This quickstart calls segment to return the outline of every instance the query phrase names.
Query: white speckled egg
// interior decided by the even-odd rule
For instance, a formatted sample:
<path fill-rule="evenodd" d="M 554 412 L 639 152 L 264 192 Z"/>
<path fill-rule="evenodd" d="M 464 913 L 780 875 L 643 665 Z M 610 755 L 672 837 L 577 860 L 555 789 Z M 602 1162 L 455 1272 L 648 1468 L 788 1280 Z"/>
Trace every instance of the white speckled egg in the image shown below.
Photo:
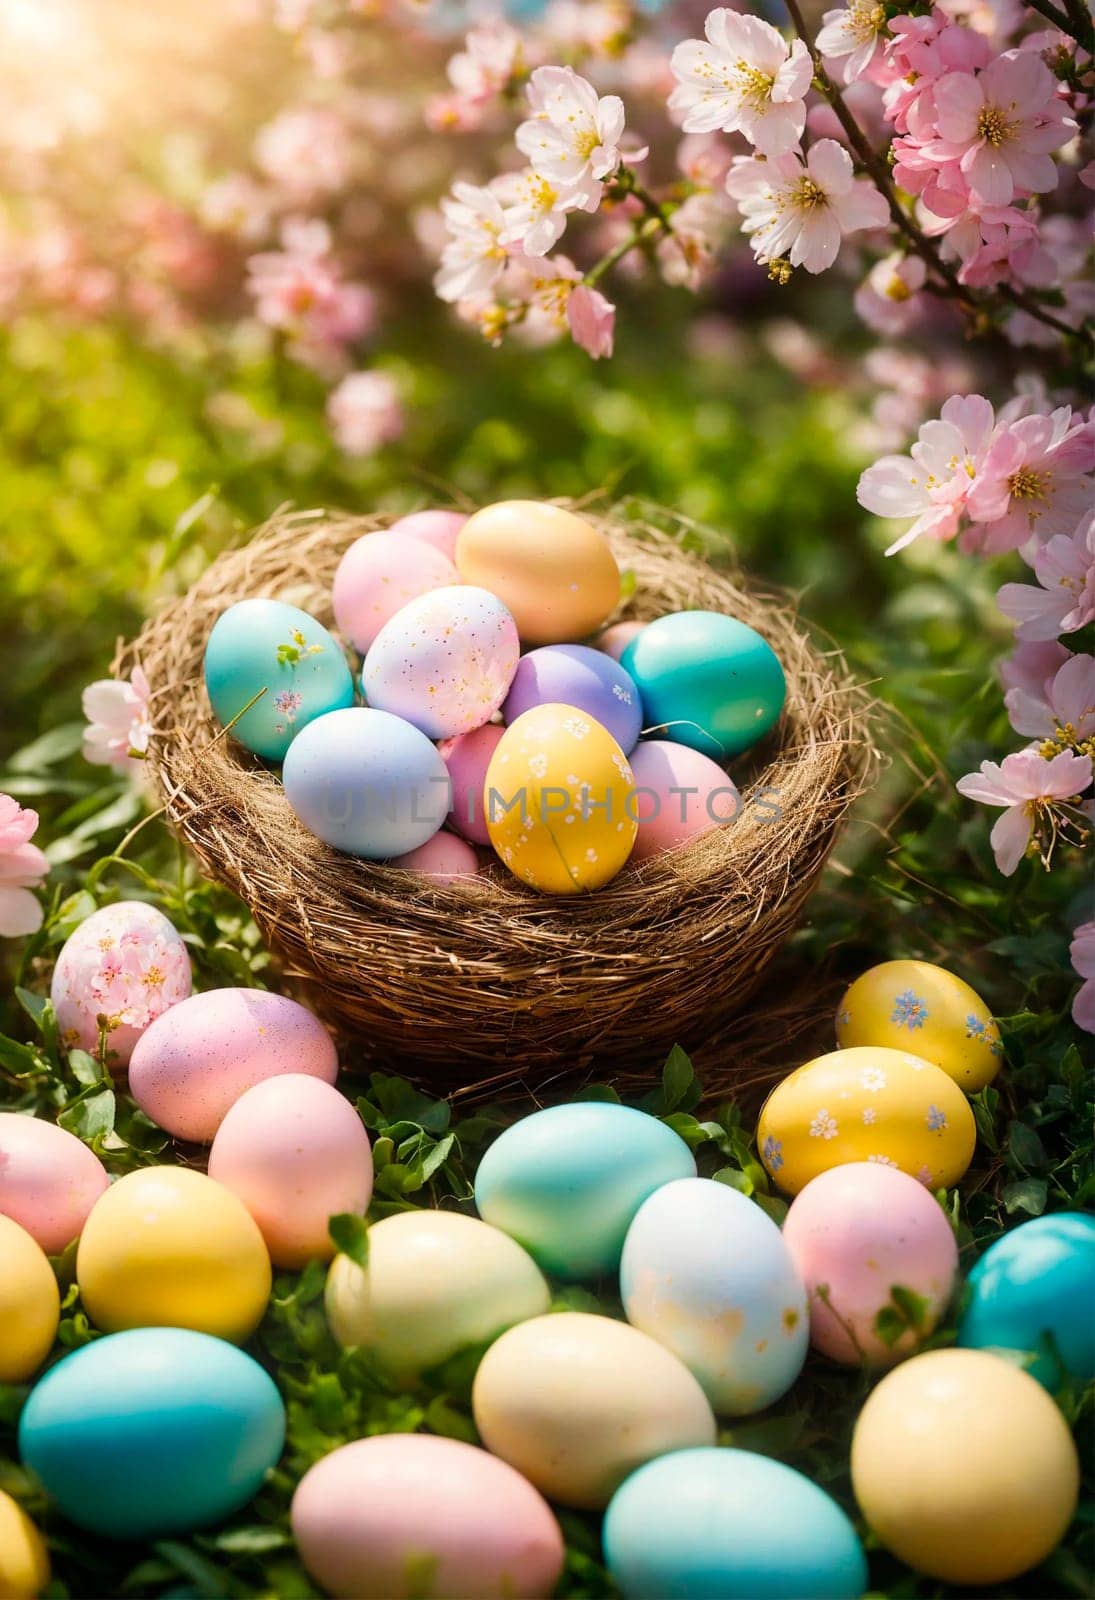
<path fill-rule="evenodd" d="M 455 566 L 445 553 L 418 538 L 408 539 L 404 533 L 391 529 L 365 534 L 349 547 L 339 563 L 333 586 L 333 606 L 337 628 L 362 655 L 366 653 L 386 622 L 400 609 L 429 590 L 459 582 Z"/>
<path fill-rule="evenodd" d="M 73 1134 L 41 1118 L 14 1113 L 0 1113 L 0 1213 L 13 1219 L 32 1236 L 47 1254 L 59 1254 L 80 1232 L 93 1204 L 109 1185 L 106 1170 L 94 1152 Z"/>

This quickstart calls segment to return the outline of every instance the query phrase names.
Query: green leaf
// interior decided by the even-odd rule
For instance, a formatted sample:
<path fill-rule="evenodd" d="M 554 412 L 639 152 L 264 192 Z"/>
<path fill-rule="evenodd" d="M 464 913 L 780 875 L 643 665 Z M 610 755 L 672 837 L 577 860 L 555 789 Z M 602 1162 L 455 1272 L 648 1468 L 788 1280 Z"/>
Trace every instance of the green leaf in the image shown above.
<path fill-rule="evenodd" d="M 1008 1143 L 1008 1153 L 1016 1165 L 1025 1171 L 1043 1169 L 1048 1165 L 1045 1149 L 1037 1132 L 1031 1127 L 1019 1121 L 1014 1121 L 1009 1124 Z"/>
<path fill-rule="evenodd" d="M 233 1554 L 259 1554 L 293 1545 L 292 1537 L 287 1529 L 270 1526 L 258 1526 L 230 1529 L 215 1536 L 212 1542 L 215 1548 Z"/>
<path fill-rule="evenodd" d="M 52 1009 L 48 996 L 40 995 L 16 985 L 15 995 L 19 1003 L 30 1018 L 39 1032 L 45 1032 L 45 1020 Z"/>
<path fill-rule="evenodd" d="M 926 1327 L 929 1305 L 927 1299 L 903 1285 L 891 1285 L 891 1298 L 897 1308 L 904 1316 L 909 1328 L 919 1331 Z"/>
<path fill-rule="evenodd" d="M 108 1077 L 107 1071 L 100 1062 L 85 1051 L 73 1048 L 68 1054 L 69 1067 L 77 1081 L 86 1087 L 102 1081 Z"/>
<path fill-rule="evenodd" d="M 669 1054 L 662 1072 L 662 1088 L 665 1112 L 672 1111 L 683 1102 L 695 1083 L 695 1074 L 689 1055 L 678 1045 L 674 1045 Z"/>
<path fill-rule="evenodd" d="M 1032 1216 L 1041 1216 L 1045 1209 L 1048 1191 L 1046 1181 L 1040 1178 L 1026 1177 L 1003 1187 L 1002 1198 L 1005 1210 L 1010 1215 L 1020 1211 Z"/>
<path fill-rule="evenodd" d="M 742 1170 L 726 1166 L 719 1169 L 712 1175 L 714 1180 L 732 1188 L 747 1196 L 752 1196 L 755 1187 L 750 1179 Z"/>
<path fill-rule="evenodd" d="M 341 1213 L 329 1217 L 328 1232 L 337 1250 L 346 1255 L 362 1268 L 367 1267 L 369 1255 L 368 1229 L 364 1217 L 353 1213 Z"/>
<path fill-rule="evenodd" d="M 116 1098 L 112 1089 L 106 1088 L 95 1094 L 81 1095 L 60 1113 L 57 1119 L 58 1125 L 89 1143 L 105 1137 L 113 1131 L 116 1108 Z"/>

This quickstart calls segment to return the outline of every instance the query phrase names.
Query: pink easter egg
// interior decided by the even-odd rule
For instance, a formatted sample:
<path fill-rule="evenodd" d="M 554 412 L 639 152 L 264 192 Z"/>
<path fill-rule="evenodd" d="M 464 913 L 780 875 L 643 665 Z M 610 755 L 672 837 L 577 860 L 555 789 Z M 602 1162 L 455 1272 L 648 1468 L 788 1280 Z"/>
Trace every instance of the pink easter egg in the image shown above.
<path fill-rule="evenodd" d="M 812 1179 L 794 1199 L 783 1224 L 783 1237 L 809 1293 L 811 1345 L 840 1364 L 887 1366 L 915 1352 L 919 1335 L 908 1328 L 893 1345 L 886 1344 L 875 1327 L 879 1312 L 890 1303 L 894 1284 L 909 1290 L 925 1302 L 921 1336 L 930 1333 L 941 1319 L 953 1291 L 958 1263 L 957 1245 L 949 1221 L 930 1191 L 914 1178 L 880 1162 L 857 1162 L 834 1167 Z M 824 1299 L 817 1291 L 827 1285 Z"/>
<path fill-rule="evenodd" d="M 106 1030 L 107 1064 L 116 1069 L 125 1068 L 140 1037 L 155 1020 L 191 994 L 191 966 L 185 943 L 169 920 L 154 907 L 143 902 L 121 901 L 96 911 L 77 927 L 59 952 L 51 983 L 51 997 L 63 1045 L 98 1055 L 101 1017 Z"/>
<path fill-rule="evenodd" d="M 647 624 L 634 620 L 626 620 L 611 625 L 600 633 L 593 642 L 596 648 L 619 662 L 624 650 L 631 641 Z"/>
<path fill-rule="evenodd" d="M 740 793 L 722 768 L 704 754 L 670 740 L 641 740 L 628 757 L 634 777 L 634 796 L 632 807 L 639 825 L 632 860 L 641 860 L 678 847 L 717 826 L 731 825 L 741 808 Z"/>
<path fill-rule="evenodd" d="M 431 877 L 442 883 L 478 875 L 478 859 L 474 848 L 465 840 L 443 829 L 417 848 L 391 860 L 388 864 Z"/>
<path fill-rule="evenodd" d="M 411 601 L 433 589 L 459 583 L 459 576 L 451 560 L 442 552 L 419 539 L 409 540 L 390 530 L 361 536 L 344 554 L 336 571 L 333 587 L 333 605 L 337 629 L 364 655 L 386 622 Z"/>
<path fill-rule="evenodd" d="M 390 526 L 389 533 L 421 541 L 437 549 L 451 562 L 455 563 L 455 551 L 457 536 L 468 518 L 466 514 L 447 510 L 433 509 L 412 513 L 399 519 Z"/>
<path fill-rule="evenodd" d="M 452 827 L 476 844 L 489 845 L 490 841 L 483 805 L 484 782 L 491 759 L 506 730 L 501 724 L 487 724 L 470 732 L 442 742 L 438 748 L 448 770 L 452 788 L 452 808 L 448 819 Z"/>
<path fill-rule="evenodd" d="M 81 1231 L 92 1206 L 108 1186 L 108 1176 L 102 1162 L 79 1138 L 50 1122 L 19 1113 L 0 1113 L 0 1213 L 12 1219 L 34 1238 L 46 1254 L 59 1254 Z"/>
<path fill-rule="evenodd" d="M 321 1078 L 289 1072 L 260 1082 L 246 1091 L 227 1112 L 213 1139 L 207 1174 L 237 1195 L 258 1225 L 274 1265 L 287 1271 L 301 1268 L 311 1259 L 328 1260 L 336 1253 L 327 1228 L 330 1216 L 347 1212 L 364 1216 L 372 1193 L 373 1165 L 368 1137 L 359 1116 L 345 1096 Z"/>
<path fill-rule="evenodd" d="M 402 1433 L 359 1439 L 324 1456 L 302 1477 L 292 1500 L 290 1524 L 306 1571 L 336 1600 L 410 1600 L 425 1593 L 435 1600 L 541 1600 L 551 1594 L 563 1569 L 564 1547 L 559 1525 L 545 1500 L 528 1481 L 502 1460 L 472 1445 L 436 1435 Z"/>
<path fill-rule="evenodd" d="M 150 1027 L 137 1045 L 130 1064 L 129 1087 L 140 1108 L 175 1138 L 201 1143 L 211 1142 L 229 1109 L 257 1082 L 283 1074 L 303 1073 L 333 1084 L 337 1074 L 337 1056 L 331 1036 L 309 1009 L 286 997 L 253 988 L 222 988 L 192 996 Z"/>

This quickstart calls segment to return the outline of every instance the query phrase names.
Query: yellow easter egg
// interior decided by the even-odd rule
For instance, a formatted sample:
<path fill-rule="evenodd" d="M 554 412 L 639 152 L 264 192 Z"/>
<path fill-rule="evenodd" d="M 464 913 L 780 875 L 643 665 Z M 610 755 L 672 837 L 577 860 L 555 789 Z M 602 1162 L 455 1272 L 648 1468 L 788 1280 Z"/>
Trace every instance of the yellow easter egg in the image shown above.
<path fill-rule="evenodd" d="M 857 1420 L 850 1454 L 854 1492 L 864 1517 L 886 1548 L 915 1569 L 958 1586 L 1000 1584 L 1025 1572 L 1048 1556 L 1065 1534 L 1076 1508 L 1079 1483 L 1078 1457 L 1069 1429 L 1053 1400 L 1035 1379 L 1008 1361 L 984 1352 L 949 1348 L 914 1357 L 887 1375 L 871 1393 Z"/>
<path fill-rule="evenodd" d="M 836 1011 L 836 1037 L 842 1047 L 881 1046 L 912 1051 L 944 1070 L 966 1093 L 973 1094 L 996 1077 L 1004 1055 L 997 1025 L 983 1001 L 968 984 L 943 968 L 923 961 L 893 960 L 870 968 L 847 989 Z"/>
<path fill-rule="evenodd" d="M 548 893 L 573 894 L 596 889 L 614 877 L 628 859 L 637 835 L 632 771 L 620 746 L 601 724 L 586 713 L 567 705 L 547 702 L 518 716 L 499 741 L 488 767 L 484 787 L 484 808 L 490 841 L 507 867 L 527 885 Z"/>
<path fill-rule="evenodd" d="M 819 1173 L 850 1162 L 876 1162 L 901 1169 L 933 1189 L 955 1185 L 970 1165 L 975 1145 L 975 1122 L 966 1098 L 942 1069 L 908 1052 L 881 1047 L 857 1047 L 830 1053 L 803 1065 L 774 1088 L 762 1109 L 756 1135 L 760 1157 L 771 1177 L 786 1193 L 796 1194 Z"/>
<path fill-rule="evenodd" d="M 43 1362 L 56 1336 L 60 1312 L 60 1300 L 57 1282 L 46 1255 L 33 1237 L 7 1216 L 0 1214 L 0 1382 L 19 1383 L 30 1377 Z"/>
<path fill-rule="evenodd" d="M 44 1540 L 36 1527 L 22 1507 L 4 1491 L 0 1491 L 0 1600 L 34 1600 L 50 1580 L 50 1564 Z"/>
<path fill-rule="evenodd" d="M 87 1220 L 78 1247 L 76 1271 L 83 1304 L 91 1321 L 104 1332 L 159 1326 L 187 1328 L 237 1342 L 249 1337 L 265 1312 L 271 1286 L 271 1264 L 260 1229 L 236 1195 L 204 1174 L 181 1167 L 155 1166 L 134 1171 L 115 1182 L 96 1203 Z"/>

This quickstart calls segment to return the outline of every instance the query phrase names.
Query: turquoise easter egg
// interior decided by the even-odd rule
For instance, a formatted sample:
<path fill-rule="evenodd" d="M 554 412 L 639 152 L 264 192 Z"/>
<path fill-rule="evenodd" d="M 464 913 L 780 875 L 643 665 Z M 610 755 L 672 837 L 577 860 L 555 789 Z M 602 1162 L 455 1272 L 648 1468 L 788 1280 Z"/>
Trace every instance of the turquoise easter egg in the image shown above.
<path fill-rule="evenodd" d="M 286 1414 L 274 1382 L 257 1362 L 234 1346 L 209 1335 L 178 1328 L 143 1328 L 106 1336 L 66 1356 L 35 1385 L 23 1410 L 19 1426 L 19 1453 L 66 1517 L 94 1534 L 117 1539 L 154 1538 L 213 1526 L 250 1501 L 282 1453 Z"/>
<path fill-rule="evenodd" d="M 621 665 L 639 686 L 645 725 L 718 761 L 740 754 L 765 736 L 777 723 L 787 694 L 783 669 L 771 646 L 753 629 L 731 617 L 708 611 L 685 611 L 656 618 L 631 640 L 621 656 Z"/>
<path fill-rule="evenodd" d="M 973 1267 L 968 1280 L 968 1301 L 959 1327 L 958 1344 L 969 1348 L 1023 1352 L 1037 1356 L 1027 1370 L 1049 1390 L 1059 1388 L 1066 1375 L 1084 1385 L 1095 1375 L 1095 1217 L 1078 1212 L 1063 1212 L 1030 1219 L 995 1241 Z"/>
<path fill-rule="evenodd" d="M 625 1480 L 608 1505 L 602 1536 L 607 1568 L 627 1600 L 810 1600 L 857 1600 L 867 1587 L 867 1563 L 851 1522 L 834 1500 L 802 1474 L 774 1459 L 738 1449 L 704 1447 L 673 1452 L 646 1463 Z"/>
<path fill-rule="evenodd" d="M 204 667 L 207 691 L 215 718 L 225 727 L 242 712 L 231 728 L 231 736 L 256 754 L 270 761 L 282 761 L 295 735 L 316 717 L 354 703 L 354 681 L 340 645 L 330 632 L 300 608 L 269 599 L 251 599 L 232 605 L 218 618 L 207 640 Z M 244 713 L 244 708 L 261 693 L 261 697 Z"/>
<path fill-rule="evenodd" d="M 688 1146 L 669 1126 L 650 1115 L 614 1103 L 584 1102 L 544 1109 L 516 1122 L 488 1148 L 479 1166 L 475 1186 L 475 1201 L 482 1219 L 514 1237 L 548 1274 L 572 1280 L 597 1278 L 616 1270 L 627 1230 L 640 1206 L 657 1188 L 676 1179 L 696 1176 L 696 1165 Z"/>

